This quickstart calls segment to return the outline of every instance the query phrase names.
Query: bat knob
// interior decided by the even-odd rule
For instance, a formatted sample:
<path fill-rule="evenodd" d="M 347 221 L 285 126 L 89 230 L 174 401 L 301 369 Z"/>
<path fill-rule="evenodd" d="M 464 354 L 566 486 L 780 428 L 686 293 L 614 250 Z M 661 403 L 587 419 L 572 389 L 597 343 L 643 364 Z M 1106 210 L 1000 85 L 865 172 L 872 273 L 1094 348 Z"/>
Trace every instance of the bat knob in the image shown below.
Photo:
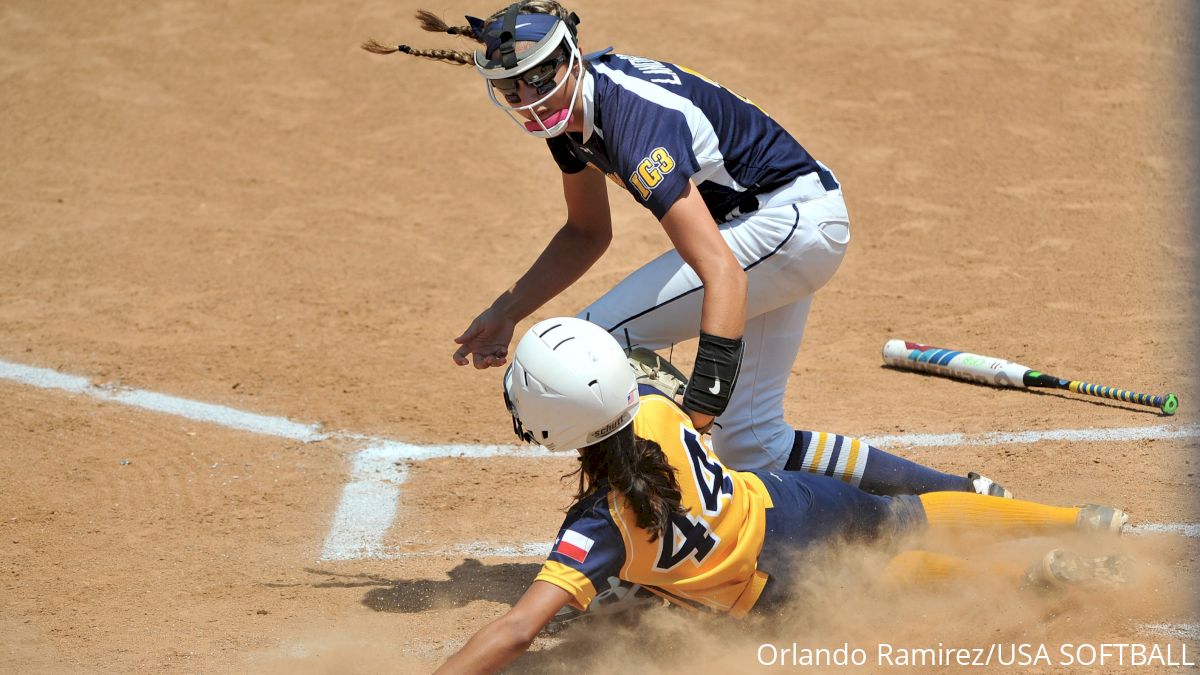
<path fill-rule="evenodd" d="M 1172 393 L 1168 393 L 1160 408 L 1164 415 L 1171 416 L 1175 414 L 1178 408 L 1179 401 L 1177 396 Z"/>

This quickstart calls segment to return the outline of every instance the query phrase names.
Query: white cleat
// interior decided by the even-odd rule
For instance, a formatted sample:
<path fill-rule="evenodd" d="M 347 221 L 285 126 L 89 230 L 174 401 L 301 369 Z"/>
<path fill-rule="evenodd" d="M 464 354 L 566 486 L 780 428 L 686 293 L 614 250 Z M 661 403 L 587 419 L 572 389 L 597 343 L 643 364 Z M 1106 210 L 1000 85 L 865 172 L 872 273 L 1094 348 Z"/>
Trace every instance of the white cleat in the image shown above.
<path fill-rule="evenodd" d="M 1100 533 L 1120 534 L 1129 520 L 1128 513 L 1116 507 L 1092 504 L 1082 505 L 1076 521 L 1076 528 L 1082 531 Z"/>
<path fill-rule="evenodd" d="M 976 494 L 999 497 L 1009 499 L 1015 498 L 1013 493 L 990 479 L 975 472 L 970 472 L 967 476 Z"/>
<path fill-rule="evenodd" d="M 1046 554 L 1043 559 L 1026 570 L 1024 580 L 1027 587 L 1055 590 L 1061 590 L 1070 586 L 1089 587 L 1116 587 L 1126 585 L 1131 581 L 1133 574 L 1133 558 L 1122 555 L 1109 555 L 1097 557 L 1085 557 L 1064 549 L 1055 549 Z"/>

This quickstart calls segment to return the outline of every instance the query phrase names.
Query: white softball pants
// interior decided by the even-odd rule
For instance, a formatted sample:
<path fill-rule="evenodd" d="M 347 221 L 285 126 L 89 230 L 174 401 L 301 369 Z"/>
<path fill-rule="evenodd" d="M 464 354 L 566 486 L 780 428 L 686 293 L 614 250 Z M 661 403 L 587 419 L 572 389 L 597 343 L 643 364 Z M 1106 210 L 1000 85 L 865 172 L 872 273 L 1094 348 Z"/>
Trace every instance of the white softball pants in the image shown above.
<path fill-rule="evenodd" d="M 848 213 L 839 188 L 802 201 L 767 206 L 720 225 L 721 234 L 748 275 L 747 319 L 743 337 L 745 345 L 740 375 L 730 402 L 713 429 L 713 446 L 722 462 L 734 469 L 782 469 L 792 449 L 795 433 L 783 418 L 783 400 L 790 373 L 800 345 L 814 292 L 827 283 L 840 265 L 850 238 Z M 695 273 L 673 249 L 635 271 L 578 315 L 608 329 L 622 345 L 659 349 L 699 336 L 703 286 Z"/>

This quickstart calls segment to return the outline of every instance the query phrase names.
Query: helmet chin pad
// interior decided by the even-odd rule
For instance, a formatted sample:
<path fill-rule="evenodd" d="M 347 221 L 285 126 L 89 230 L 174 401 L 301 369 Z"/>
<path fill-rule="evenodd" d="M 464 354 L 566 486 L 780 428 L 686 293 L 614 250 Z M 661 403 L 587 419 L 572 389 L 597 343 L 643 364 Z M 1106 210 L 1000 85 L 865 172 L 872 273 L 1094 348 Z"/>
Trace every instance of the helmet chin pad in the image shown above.
<path fill-rule="evenodd" d="M 571 112 L 571 108 L 565 108 L 552 114 L 546 118 L 543 118 L 538 121 L 531 120 L 524 122 L 523 126 L 528 132 L 535 133 L 541 131 L 547 131 L 553 128 L 564 120 L 569 122 Z M 544 127 L 547 123 L 551 126 L 548 128 Z"/>

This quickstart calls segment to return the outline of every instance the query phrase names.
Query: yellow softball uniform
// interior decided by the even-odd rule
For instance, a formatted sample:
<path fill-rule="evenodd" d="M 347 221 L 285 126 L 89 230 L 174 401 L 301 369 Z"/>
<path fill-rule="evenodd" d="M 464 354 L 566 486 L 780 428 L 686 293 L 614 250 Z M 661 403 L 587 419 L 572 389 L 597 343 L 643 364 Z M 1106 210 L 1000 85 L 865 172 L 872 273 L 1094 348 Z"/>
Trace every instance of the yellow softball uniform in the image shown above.
<path fill-rule="evenodd" d="M 570 509 L 549 556 L 537 578 L 563 588 L 573 595 L 572 605 L 585 610 L 599 589 L 610 588 L 613 577 L 639 584 L 680 604 L 743 616 L 753 605 L 767 580 L 755 565 L 765 537 L 765 511 L 772 501 L 762 481 L 754 474 L 729 470 L 722 465 L 704 439 L 695 430 L 686 414 L 673 402 L 650 387 L 641 386 L 642 404 L 633 424 L 636 435 L 659 444 L 676 473 L 686 514 L 671 517 L 670 535 L 650 541 L 650 533 L 636 526 L 636 517 L 624 497 L 605 486 Z"/>

